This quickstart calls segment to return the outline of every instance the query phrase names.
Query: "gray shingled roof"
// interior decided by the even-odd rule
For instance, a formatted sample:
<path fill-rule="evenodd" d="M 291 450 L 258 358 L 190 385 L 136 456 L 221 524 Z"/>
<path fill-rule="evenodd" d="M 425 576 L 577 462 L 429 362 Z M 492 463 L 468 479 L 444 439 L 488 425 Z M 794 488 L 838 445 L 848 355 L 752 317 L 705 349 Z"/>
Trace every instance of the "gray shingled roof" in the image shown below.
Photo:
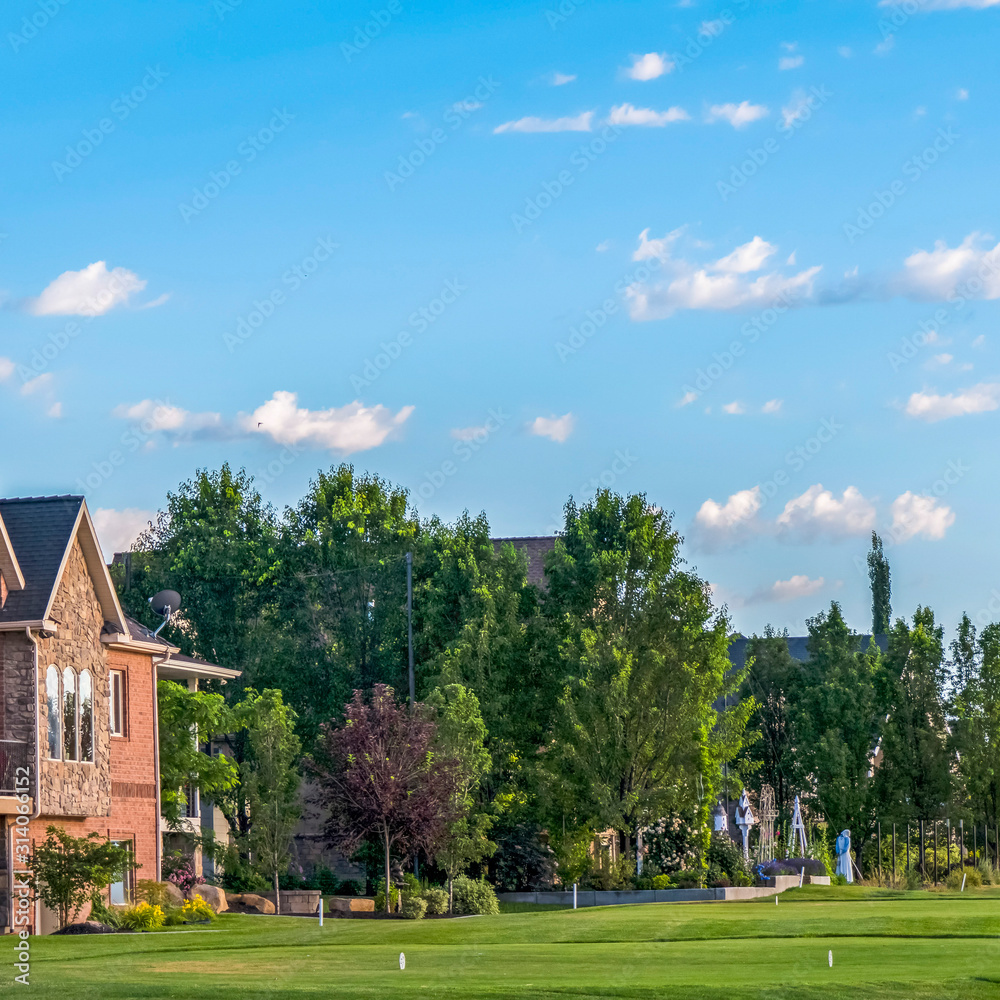
<path fill-rule="evenodd" d="M 41 620 L 46 612 L 59 570 L 83 501 L 83 496 L 62 496 L 0 499 L 0 512 L 25 581 L 24 590 L 10 592 L 0 614 L 0 622 Z"/>
<path fill-rule="evenodd" d="M 740 635 L 731 641 L 729 648 L 729 659 L 735 668 L 740 669 L 745 665 L 747 648 L 751 638 Z M 808 661 L 809 657 L 807 646 L 809 640 L 809 636 L 789 636 L 786 640 L 789 652 L 793 659 L 802 662 Z M 857 635 L 856 651 L 863 651 L 867 649 L 871 639 L 872 635 Z M 886 653 L 888 649 L 888 639 L 886 635 L 877 635 L 873 637 L 882 653 Z"/>

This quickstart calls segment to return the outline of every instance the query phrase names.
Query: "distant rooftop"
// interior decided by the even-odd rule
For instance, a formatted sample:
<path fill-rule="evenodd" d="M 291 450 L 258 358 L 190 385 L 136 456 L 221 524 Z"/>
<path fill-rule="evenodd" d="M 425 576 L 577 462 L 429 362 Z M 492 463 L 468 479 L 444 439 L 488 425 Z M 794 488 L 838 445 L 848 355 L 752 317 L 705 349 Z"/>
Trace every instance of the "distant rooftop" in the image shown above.
<path fill-rule="evenodd" d="M 547 553 L 553 550 L 556 536 L 519 536 L 492 539 L 495 549 L 499 550 L 505 543 L 511 543 L 515 549 L 524 552 L 528 560 L 527 573 L 528 582 L 540 587 L 544 586 L 544 560 Z"/>

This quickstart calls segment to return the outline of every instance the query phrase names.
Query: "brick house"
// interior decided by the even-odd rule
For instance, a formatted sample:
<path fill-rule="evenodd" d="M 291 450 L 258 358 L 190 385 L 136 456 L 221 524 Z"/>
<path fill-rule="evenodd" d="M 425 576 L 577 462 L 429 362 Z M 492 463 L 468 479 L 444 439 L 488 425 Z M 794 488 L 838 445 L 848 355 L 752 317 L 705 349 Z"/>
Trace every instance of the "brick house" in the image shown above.
<path fill-rule="evenodd" d="M 122 613 L 86 503 L 81 495 L 0 500 L 0 932 L 11 930 L 19 859 L 31 841 L 44 839 L 47 825 L 58 825 L 77 837 L 94 831 L 129 845 L 136 863 L 134 871 L 110 892 L 114 902 L 128 899 L 133 877 L 159 878 L 161 856 L 156 688 L 157 675 L 195 683 L 200 676 L 228 679 L 239 674 L 179 656 L 177 650 Z M 28 916 L 36 933 L 55 929 L 54 915 L 37 903 Z"/>

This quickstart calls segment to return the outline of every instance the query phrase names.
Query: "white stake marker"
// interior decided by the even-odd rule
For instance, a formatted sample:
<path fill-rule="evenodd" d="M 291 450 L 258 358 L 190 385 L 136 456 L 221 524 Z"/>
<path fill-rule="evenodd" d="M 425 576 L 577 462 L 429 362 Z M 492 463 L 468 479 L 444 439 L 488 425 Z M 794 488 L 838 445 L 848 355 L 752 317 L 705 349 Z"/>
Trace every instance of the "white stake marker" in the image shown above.
<path fill-rule="evenodd" d="M 829 950 L 828 955 L 828 960 L 829 966 L 831 969 L 833 965 L 833 961 L 832 950 Z"/>
<path fill-rule="evenodd" d="M 401 952 L 399 956 L 399 964 L 400 970 L 404 970 L 406 965 L 405 954 Z"/>

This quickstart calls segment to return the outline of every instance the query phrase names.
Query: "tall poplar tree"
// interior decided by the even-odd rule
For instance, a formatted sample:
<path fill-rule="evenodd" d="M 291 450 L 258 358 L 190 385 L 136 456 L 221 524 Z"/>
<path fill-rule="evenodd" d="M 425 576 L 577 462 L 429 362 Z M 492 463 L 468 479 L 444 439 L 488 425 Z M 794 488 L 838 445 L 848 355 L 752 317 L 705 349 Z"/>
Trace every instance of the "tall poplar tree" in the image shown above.
<path fill-rule="evenodd" d="M 891 592 L 890 567 L 884 553 L 882 541 L 879 535 L 873 531 L 871 549 L 868 555 L 868 565 L 872 599 L 872 635 L 883 635 L 888 633 L 891 625 Z"/>

